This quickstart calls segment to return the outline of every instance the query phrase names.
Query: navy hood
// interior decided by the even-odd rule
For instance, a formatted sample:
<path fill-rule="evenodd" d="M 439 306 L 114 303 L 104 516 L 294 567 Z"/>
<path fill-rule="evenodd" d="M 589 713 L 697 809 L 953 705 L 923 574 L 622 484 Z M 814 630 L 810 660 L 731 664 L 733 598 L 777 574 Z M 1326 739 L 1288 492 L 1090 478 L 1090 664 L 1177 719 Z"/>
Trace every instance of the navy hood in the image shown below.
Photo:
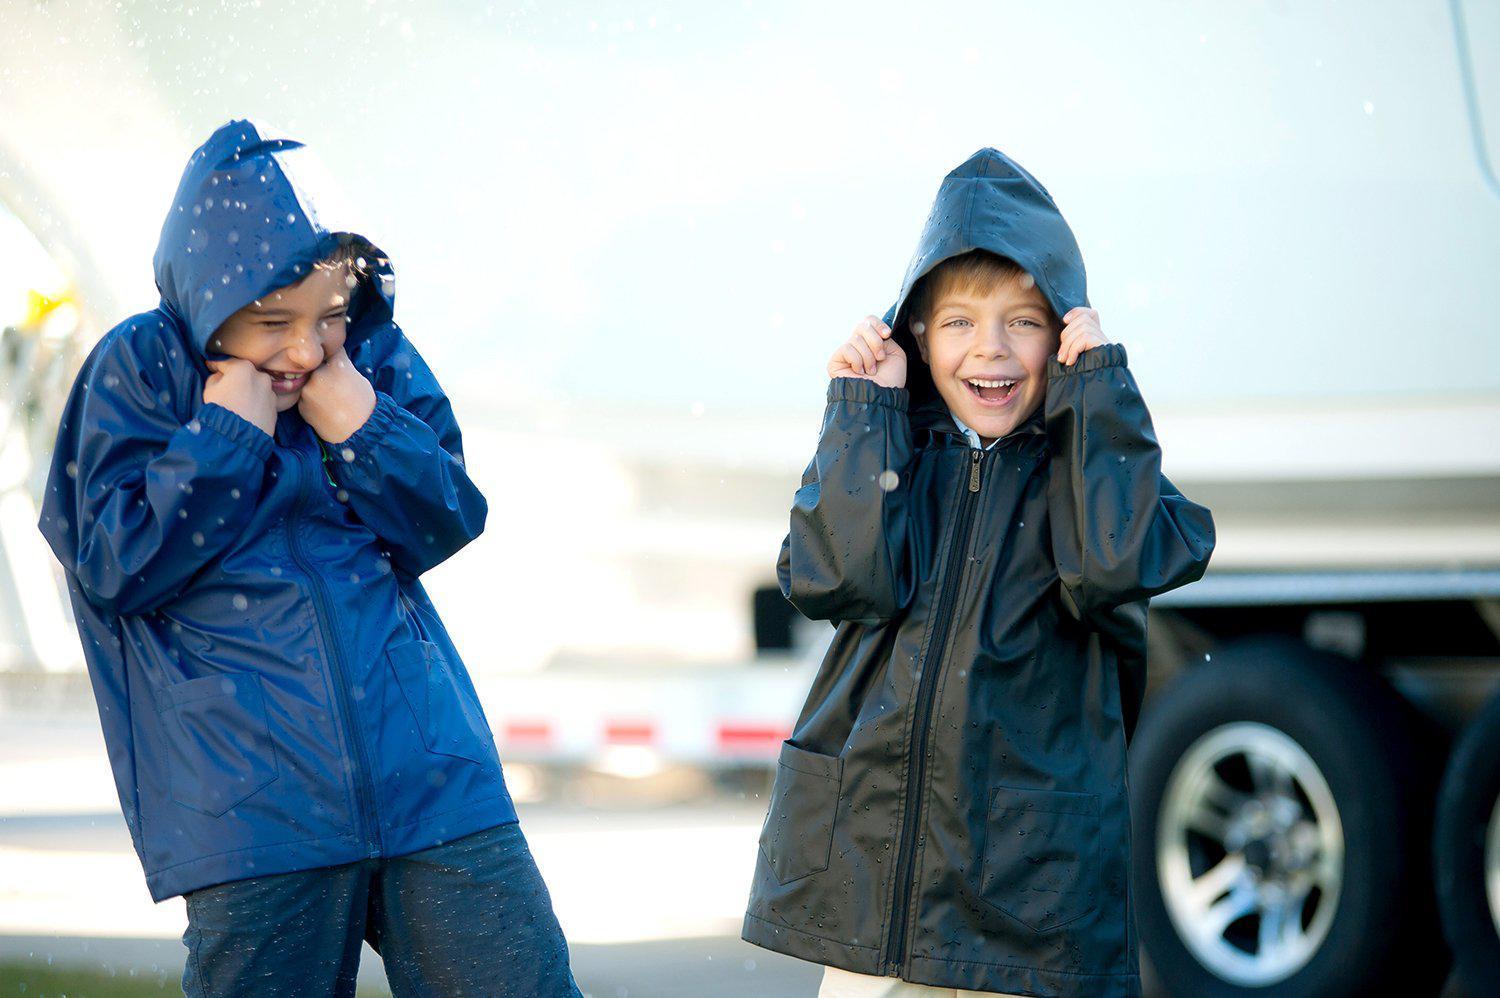
<path fill-rule="evenodd" d="M 367 249 L 368 276 L 360 281 L 350 300 L 347 345 L 350 349 L 372 328 L 394 316 L 394 275 L 388 257 L 330 203 L 314 202 L 312 188 L 321 186 L 325 200 L 331 200 L 333 185 L 316 183 L 323 167 L 302 142 L 279 134 L 264 124 L 242 119 L 230 121 L 216 130 L 190 157 L 165 220 L 153 261 L 156 282 L 164 307 L 183 323 L 200 358 L 220 359 L 226 355 L 207 350 L 208 338 L 233 313 L 269 293 L 306 278 L 317 260 L 325 258 L 343 243 L 356 242 Z"/>
<path fill-rule="evenodd" d="M 1085 269 L 1077 241 L 1047 189 L 1016 162 L 994 148 L 981 148 L 947 175 L 940 186 L 896 300 L 884 317 L 908 357 L 908 381 L 913 407 L 942 405 L 910 329 L 909 317 L 903 312 L 918 281 L 947 259 L 979 248 L 1013 260 L 1031 275 L 1059 319 L 1075 307 L 1088 306 Z"/>

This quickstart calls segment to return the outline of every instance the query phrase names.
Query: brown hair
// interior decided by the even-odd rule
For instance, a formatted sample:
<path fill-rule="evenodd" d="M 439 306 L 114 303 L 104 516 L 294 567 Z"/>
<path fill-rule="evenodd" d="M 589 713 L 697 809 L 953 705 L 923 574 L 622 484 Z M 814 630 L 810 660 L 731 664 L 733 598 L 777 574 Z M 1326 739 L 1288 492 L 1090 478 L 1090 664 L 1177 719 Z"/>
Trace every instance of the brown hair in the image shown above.
<path fill-rule="evenodd" d="M 1027 287 L 1035 281 L 1030 274 L 1013 260 L 983 249 L 975 249 L 943 261 L 915 283 L 904 309 L 908 323 L 925 323 L 929 321 L 932 304 L 944 294 L 956 290 L 987 295 L 1008 282 L 1019 280 Z M 1048 316 L 1055 329 L 1061 325 L 1049 303 Z"/>
<path fill-rule="evenodd" d="M 336 270 L 347 266 L 352 276 L 358 281 L 367 277 L 371 271 L 373 249 L 361 239 L 345 240 L 331 253 L 313 264 L 315 270 Z"/>
<path fill-rule="evenodd" d="M 987 250 L 976 249 L 945 259 L 915 283 L 896 317 L 892 334 L 909 357 L 907 383 L 914 406 L 926 404 L 937 398 L 938 393 L 931 379 L 930 371 L 922 359 L 914 327 L 929 322 L 932 304 L 943 294 L 956 289 L 987 295 L 1011 280 L 1032 281 L 1031 274 L 1013 260 Z M 1049 302 L 1046 310 L 1054 329 L 1060 329 L 1062 325 Z"/>

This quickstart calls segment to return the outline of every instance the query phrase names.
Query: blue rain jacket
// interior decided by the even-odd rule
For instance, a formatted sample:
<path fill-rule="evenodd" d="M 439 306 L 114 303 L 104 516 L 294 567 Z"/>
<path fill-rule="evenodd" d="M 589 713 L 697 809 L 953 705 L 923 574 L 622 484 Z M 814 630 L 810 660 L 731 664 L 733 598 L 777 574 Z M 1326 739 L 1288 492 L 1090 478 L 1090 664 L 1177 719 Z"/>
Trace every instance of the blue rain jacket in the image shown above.
<path fill-rule="evenodd" d="M 418 577 L 472 541 L 484 528 L 488 504 L 465 470 L 459 426 L 436 378 L 393 318 L 394 275 L 385 252 L 317 211 L 306 189 L 309 152 L 249 120 L 221 126 L 191 157 L 162 230 L 154 262 L 161 303 L 104 334 L 82 365 L 62 416 L 38 526 L 63 566 L 124 815 L 155 901 L 220 882 L 417 851 L 516 818 L 488 723 L 469 675 Z M 345 351 L 377 391 L 373 414 L 348 440 L 326 448 L 295 407 L 279 414 L 274 437 L 222 405 L 203 402 L 210 334 L 234 311 L 309 274 L 311 265 L 350 238 L 366 244 L 373 273 L 352 294 Z"/>

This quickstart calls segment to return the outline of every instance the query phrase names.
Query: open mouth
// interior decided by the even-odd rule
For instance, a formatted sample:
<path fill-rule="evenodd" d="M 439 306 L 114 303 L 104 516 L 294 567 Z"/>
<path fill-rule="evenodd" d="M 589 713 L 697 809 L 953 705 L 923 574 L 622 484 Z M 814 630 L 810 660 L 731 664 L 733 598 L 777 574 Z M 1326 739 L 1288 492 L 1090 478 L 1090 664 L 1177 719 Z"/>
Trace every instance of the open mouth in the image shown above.
<path fill-rule="evenodd" d="M 997 407 L 1007 405 L 1017 395 L 1021 379 L 1001 379 L 997 380 L 974 378 L 968 378 L 963 381 L 970 391 L 981 404 Z"/>
<path fill-rule="evenodd" d="M 286 394 L 300 389 L 306 382 L 311 372 L 303 372 L 299 374 L 289 375 L 285 372 L 267 371 L 271 375 L 273 392 L 280 394 Z"/>

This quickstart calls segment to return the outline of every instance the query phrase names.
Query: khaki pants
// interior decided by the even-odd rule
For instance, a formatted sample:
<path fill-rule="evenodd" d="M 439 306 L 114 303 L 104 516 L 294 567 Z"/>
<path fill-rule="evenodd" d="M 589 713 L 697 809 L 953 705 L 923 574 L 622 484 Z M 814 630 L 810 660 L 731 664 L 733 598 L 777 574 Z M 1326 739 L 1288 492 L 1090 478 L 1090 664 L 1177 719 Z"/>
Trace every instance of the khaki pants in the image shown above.
<path fill-rule="evenodd" d="M 909 983 L 893 977 L 862 975 L 826 965 L 818 998 L 969 998 L 974 995 L 989 998 L 1026 998 L 1004 993 L 961 990 Z"/>

